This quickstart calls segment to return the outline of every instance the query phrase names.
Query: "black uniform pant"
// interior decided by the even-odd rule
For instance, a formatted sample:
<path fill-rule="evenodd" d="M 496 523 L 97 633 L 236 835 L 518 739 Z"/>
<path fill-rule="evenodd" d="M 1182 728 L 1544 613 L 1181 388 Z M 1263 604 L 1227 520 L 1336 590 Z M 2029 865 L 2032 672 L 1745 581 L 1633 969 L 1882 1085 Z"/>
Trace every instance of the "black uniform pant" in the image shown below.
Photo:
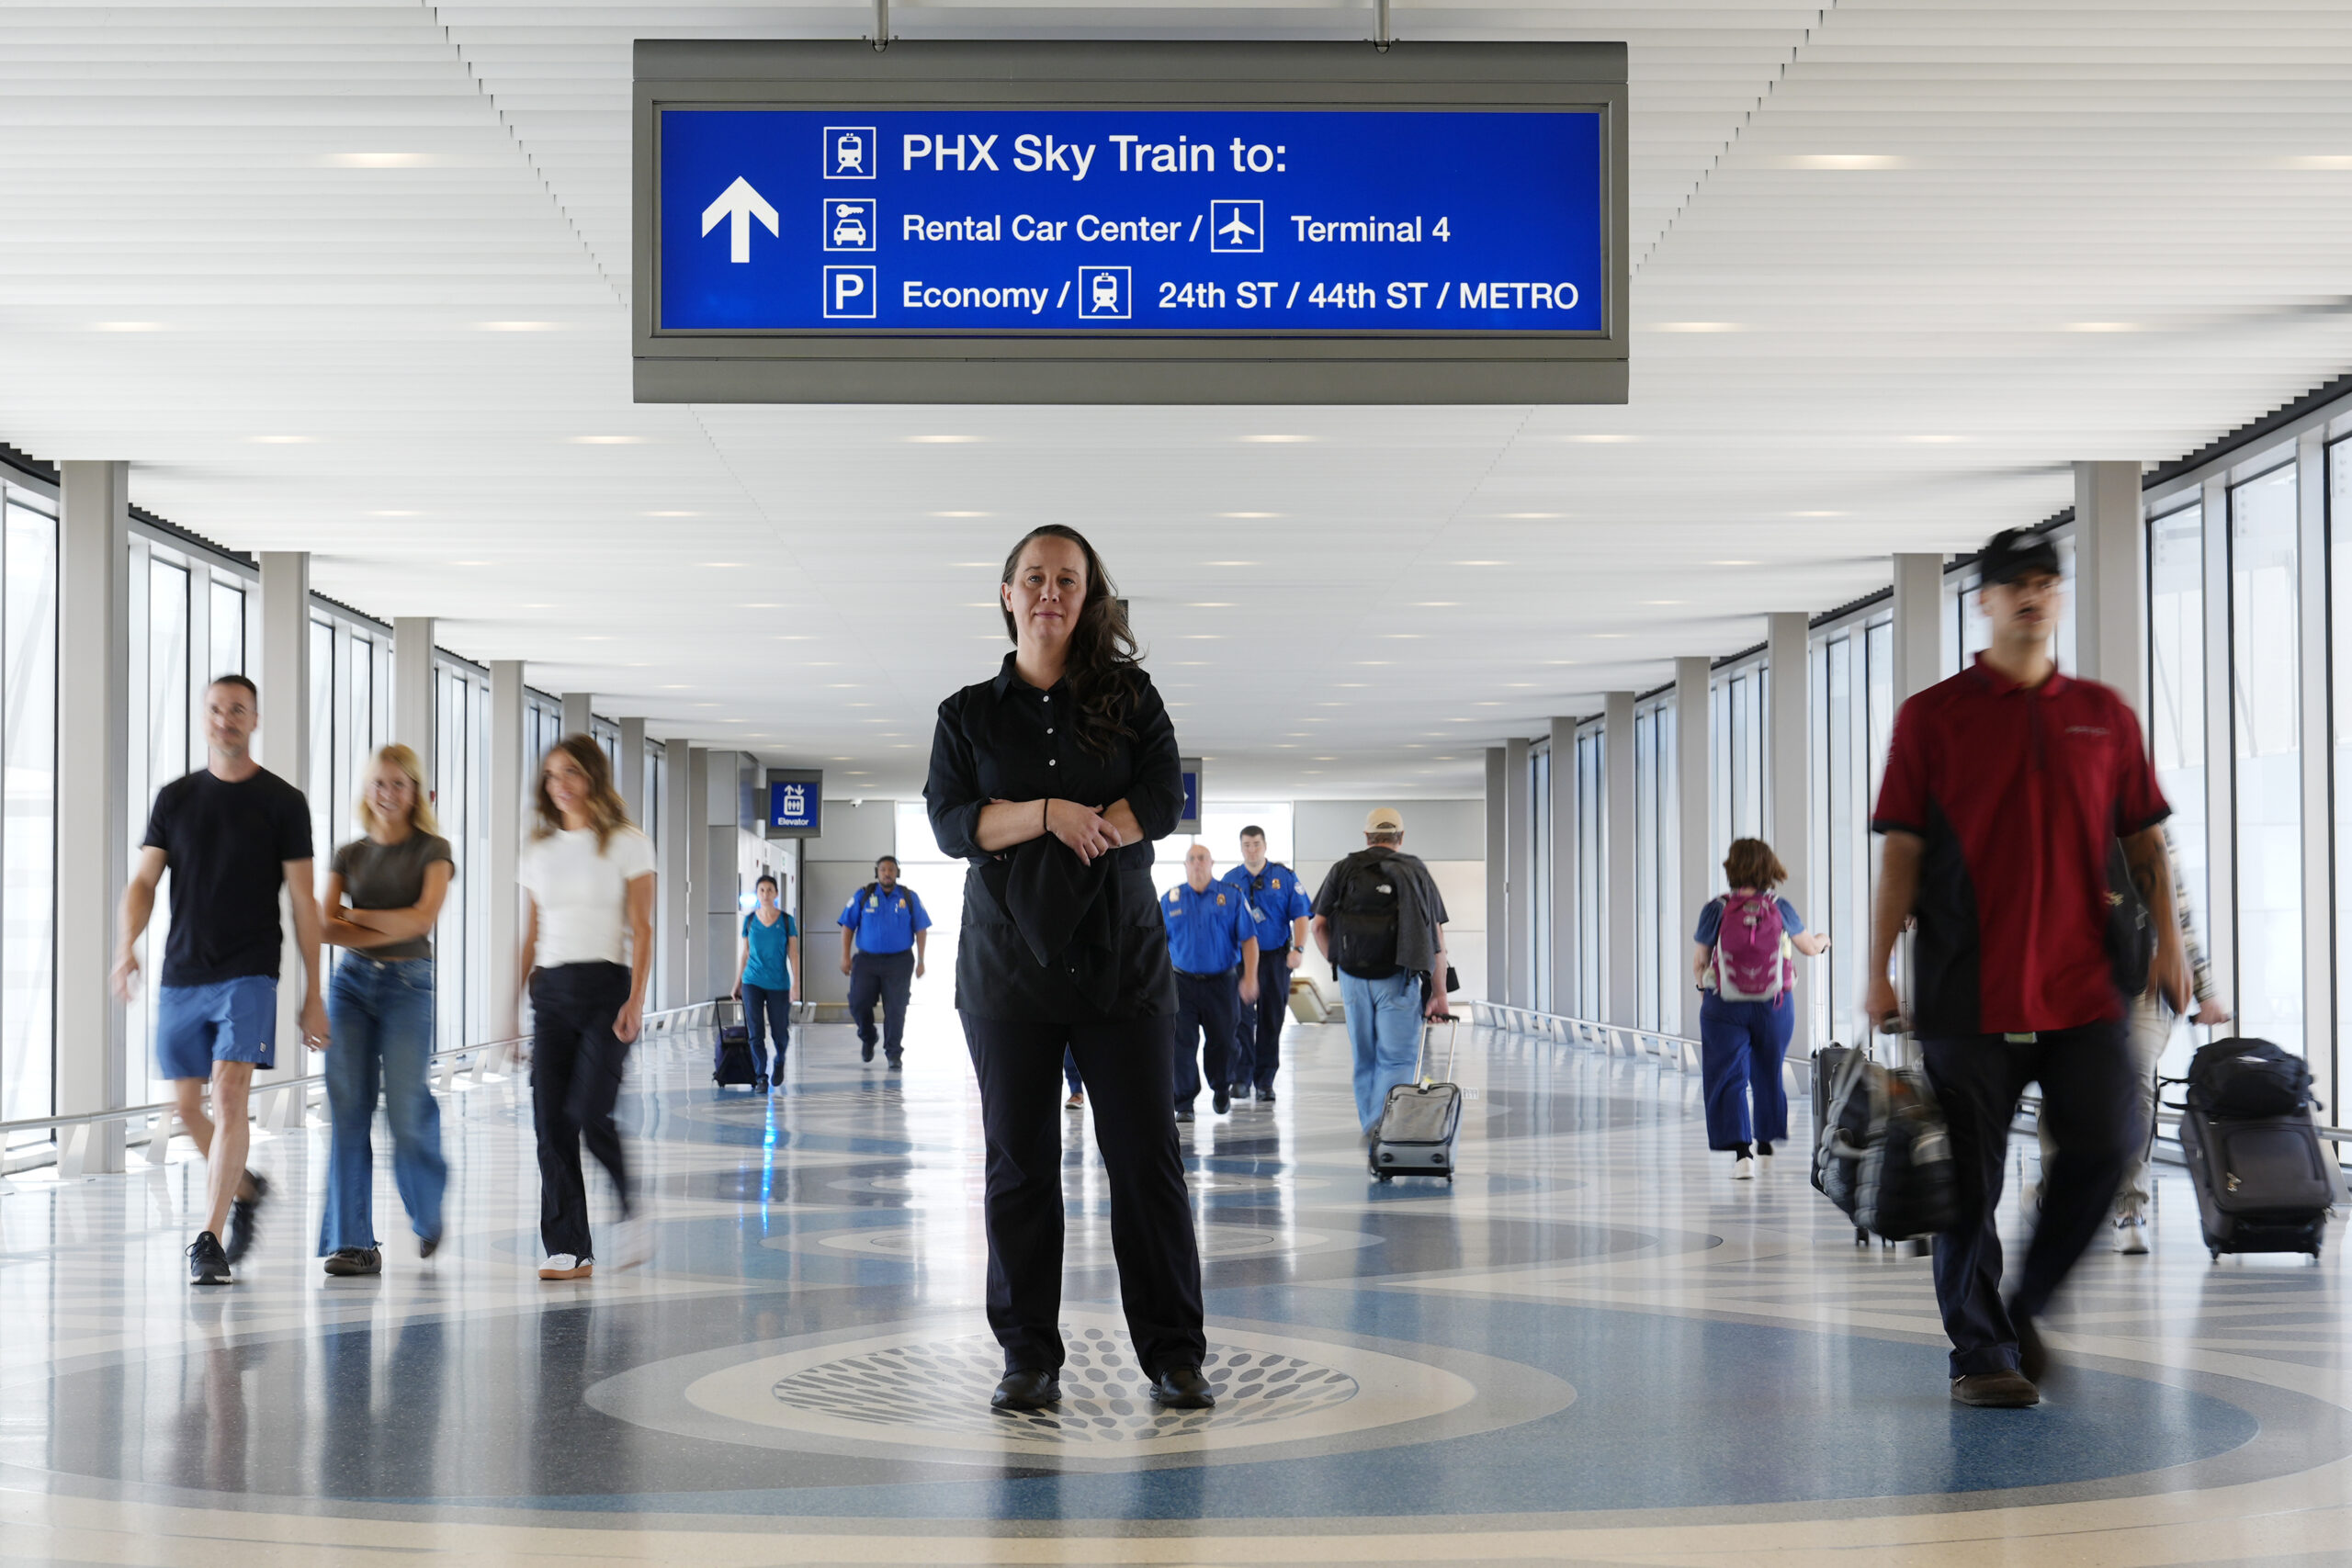
<path fill-rule="evenodd" d="M 1009 1371 L 1059 1369 L 1065 1358 L 1059 1327 L 1064 1228 L 1062 1124 L 1056 1082 L 1066 1049 L 1082 1075 L 1110 1194 L 1110 1225 L 1125 1313 L 1142 1368 L 1148 1374 L 1201 1364 L 1205 1355 L 1201 1277 L 1193 1213 L 1167 1088 L 1170 1074 L 1169 1020 L 1147 1018 L 1107 1023 L 1037 1023 L 989 1019 L 961 1014 L 981 1097 L 986 1156 L 984 1216 L 989 1246 L 987 1312 Z"/>
<path fill-rule="evenodd" d="M 1933 1245 L 1934 1280 L 1955 1377 L 2017 1369 L 2017 1320 L 2039 1316 L 2109 1216 L 2127 1158 L 2145 1138 L 2125 1022 L 2117 1021 L 2041 1033 L 2032 1043 L 2010 1043 L 1999 1034 L 1922 1040 L 1925 1068 L 1948 1121 L 1958 1203 L 1955 1222 Z M 2030 1082 L 2041 1085 L 2042 1119 L 2056 1142 L 2057 1156 L 2042 1172 L 2039 1212 L 2018 1287 L 2006 1306 L 2002 1299 L 2003 1252 L 1996 1224 L 2010 1130 L 2023 1092 Z"/>
<path fill-rule="evenodd" d="M 1288 966 L 1289 946 L 1261 952 L 1258 972 L 1259 996 L 1255 1003 L 1238 1003 L 1234 1051 L 1230 1069 L 1232 1086 L 1238 1089 L 1250 1087 L 1271 1092 L 1280 1063 L 1281 1031 L 1287 1016 L 1291 972 Z"/>
<path fill-rule="evenodd" d="M 901 1056 L 905 1020 L 914 968 L 914 955 L 910 949 L 892 953 L 856 953 L 853 958 L 848 1006 L 862 1045 L 870 1050 L 877 1040 L 873 1014 L 878 998 L 884 1017 L 880 1039 L 888 1060 L 896 1062 Z"/>
<path fill-rule="evenodd" d="M 1172 1077 L 1173 1098 L 1177 1105 L 1191 1105 L 1202 1088 L 1201 1069 L 1204 1066 L 1211 1090 L 1229 1087 L 1227 1055 L 1234 1038 L 1238 969 L 1219 975 L 1197 976 L 1179 972 L 1175 976 L 1177 998 Z"/>
<path fill-rule="evenodd" d="M 629 1047 L 614 1034 L 613 1025 L 630 991 L 631 973 L 624 964 L 599 962 L 566 964 L 535 971 L 530 985 L 534 1013 L 531 1075 L 535 1133 L 542 1190 L 542 1243 L 548 1255 L 570 1254 L 583 1260 L 594 1257 L 582 1161 L 582 1144 L 607 1171 L 627 1214 L 631 1202 L 622 1142 L 613 1118 Z"/>

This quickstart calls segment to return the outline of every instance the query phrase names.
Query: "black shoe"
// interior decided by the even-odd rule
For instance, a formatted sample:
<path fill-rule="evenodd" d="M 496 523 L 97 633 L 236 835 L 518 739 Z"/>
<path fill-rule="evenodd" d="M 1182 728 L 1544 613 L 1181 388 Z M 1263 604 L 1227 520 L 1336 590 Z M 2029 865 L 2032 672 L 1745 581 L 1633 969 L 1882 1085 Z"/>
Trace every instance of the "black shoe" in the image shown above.
<path fill-rule="evenodd" d="M 753 1080 L 752 1087 L 756 1097 L 765 1097 L 769 1091 L 769 1084 L 767 1079 L 763 1077 L 757 1077 Z"/>
<path fill-rule="evenodd" d="M 874 1043 L 869 1042 L 861 1042 L 861 1060 L 870 1063 L 874 1057 L 876 1047 Z"/>
<path fill-rule="evenodd" d="M 418 1247 L 420 1259 L 428 1259 L 435 1256 L 441 1243 L 442 1237 L 439 1232 L 430 1235 L 420 1237 Z"/>
<path fill-rule="evenodd" d="M 1213 1407 L 1216 1401 L 1209 1384 L 1196 1367 L 1179 1367 L 1164 1370 L 1151 1383 L 1151 1396 L 1163 1406 L 1185 1409 L 1204 1409 Z"/>
<path fill-rule="evenodd" d="M 1002 1378 L 991 1395 L 990 1408 L 1006 1411 L 1027 1411 L 1044 1408 L 1057 1403 L 1061 1396 L 1057 1376 L 1053 1371 L 1011 1371 Z"/>
<path fill-rule="evenodd" d="M 1952 1400 L 1966 1405 L 1989 1408 L 2023 1408 L 2038 1404 L 2040 1393 L 2035 1382 L 2018 1371 L 2002 1371 L 1997 1372 L 1964 1375 L 1951 1380 L 1951 1389 Z"/>
<path fill-rule="evenodd" d="M 2049 1369 L 2049 1352 L 2031 1318 L 2018 1314 L 2012 1310 L 2012 1323 L 2018 1345 L 2019 1372 L 2028 1381 L 2038 1385 L 2045 1381 Z"/>
<path fill-rule="evenodd" d="M 1275 1103 L 1275 1093 L 1271 1088 L 1261 1088 L 1255 1090 L 1254 1098 L 1257 1104 L 1263 1106 L 1270 1106 Z"/>
<path fill-rule="evenodd" d="M 1215 1113 L 1222 1115 L 1230 1112 L 1232 1102 L 1227 1090 L 1221 1088 L 1215 1092 L 1213 1099 L 1213 1110 Z"/>
<path fill-rule="evenodd" d="M 226 1285 L 233 1282 L 230 1262 L 218 1237 L 211 1231 L 205 1231 L 187 1248 L 191 1283 L 198 1285 Z"/>
<path fill-rule="evenodd" d="M 1175 1121 L 1182 1124 L 1189 1124 L 1194 1122 L 1194 1111 L 1191 1105 L 1187 1104 L 1177 1107 L 1175 1111 Z"/>
<path fill-rule="evenodd" d="M 345 1247 L 336 1250 L 325 1259 L 324 1270 L 330 1277 L 374 1276 L 381 1273 L 381 1254 L 379 1248 Z"/>
<path fill-rule="evenodd" d="M 888 1070 L 894 1072 L 901 1071 L 903 1067 L 902 1057 L 893 1056 L 888 1060 Z"/>
<path fill-rule="evenodd" d="M 257 1217 L 260 1208 L 269 1196 L 269 1182 L 258 1173 L 247 1169 L 243 1179 L 253 1187 L 253 1196 L 239 1196 L 232 1200 L 224 1245 L 225 1258 L 232 1263 L 242 1259 L 258 1237 Z"/>

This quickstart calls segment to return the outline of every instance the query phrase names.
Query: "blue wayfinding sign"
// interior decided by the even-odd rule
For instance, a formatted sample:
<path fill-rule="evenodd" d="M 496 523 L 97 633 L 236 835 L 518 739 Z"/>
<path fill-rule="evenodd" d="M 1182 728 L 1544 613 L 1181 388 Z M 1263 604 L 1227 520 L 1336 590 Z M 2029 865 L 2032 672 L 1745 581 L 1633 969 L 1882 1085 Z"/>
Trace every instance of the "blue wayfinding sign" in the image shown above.
<path fill-rule="evenodd" d="M 789 110 L 666 107 L 659 111 L 659 331 L 1100 334 L 1219 332 L 1523 334 L 1603 332 L 1608 218 L 1600 113 L 1337 110 Z"/>
<path fill-rule="evenodd" d="M 815 836 L 821 831 L 820 785 L 816 783 L 795 780 L 769 783 L 768 827 L 773 831 Z"/>

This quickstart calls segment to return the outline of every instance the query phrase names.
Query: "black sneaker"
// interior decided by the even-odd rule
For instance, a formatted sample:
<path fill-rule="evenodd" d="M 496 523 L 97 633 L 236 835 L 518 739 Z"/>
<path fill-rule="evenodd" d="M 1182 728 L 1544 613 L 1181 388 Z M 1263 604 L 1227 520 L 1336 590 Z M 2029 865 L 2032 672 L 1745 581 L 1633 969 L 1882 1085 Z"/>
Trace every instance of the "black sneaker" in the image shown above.
<path fill-rule="evenodd" d="M 861 1060 L 869 1063 L 874 1059 L 876 1047 L 874 1043 L 868 1042 L 861 1043 Z"/>
<path fill-rule="evenodd" d="M 442 1238 L 440 1233 L 418 1238 L 418 1251 L 420 1259 L 428 1259 L 434 1257 L 441 1244 Z"/>
<path fill-rule="evenodd" d="M 891 1056 L 888 1062 L 888 1071 L 898 1072 L 903 1069 L 902 1058 L 897 1056 Z"/>
<path fill-rule="evenodd" d="M 1194 1121 L 1194 1111 L 1190 1104 L 1179 1106 L 1175 1110 L 1175 1121 L 1180 1123 L 1189 1124 Z"/>
<path fill-rule="evenodd" d="M 233 1198 L 223 1248 L 228 1262 L 242 1260 L 258 1236 L 258 1213 L 269 1195 L 270 1185 L 265 1177 L 249 1169 L 244 1172 L 244 1180 L 253 1187 L 253 1195 Z"/>
<path fill-rule="evenodd" d="M 1227 1089 L 1219 1088 L 1213 1096 L 1213 1111 L 1216 1114 L 1226 1114 L 1230 1111 L 1232 1102 Z"/>
<path fill-rule="evenodd" d="M 226 1285 L 232 1282 L 231 1264 L 219 1239 L 211 1231 L 205 1231 L 187 1248 L 191 1283 L 197 1285 Z"/>
<path fill-rule="evenodd" d="M 324 1272 L 334 1277 L 374 1276 L 381 1273 L 381 1254 L 379 1248 L 347 1247 L 337 1249 L 324 1260 Z"/>
<path fill-rule="evenodd" d="M 1275 1103 L 1275 1093 L 1271 1088 L 1261 1088 L 1255 1090 L 1255 1102 L 1261 1106 L 1270 1106 Z"/>

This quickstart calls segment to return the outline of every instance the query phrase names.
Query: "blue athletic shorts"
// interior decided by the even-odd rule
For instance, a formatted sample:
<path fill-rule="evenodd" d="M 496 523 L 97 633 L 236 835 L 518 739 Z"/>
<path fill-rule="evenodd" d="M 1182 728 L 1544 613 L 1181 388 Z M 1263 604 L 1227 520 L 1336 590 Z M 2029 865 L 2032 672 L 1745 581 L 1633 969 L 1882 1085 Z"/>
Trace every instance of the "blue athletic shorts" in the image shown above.
<path fill-rule="evenodd" d="M 249 1062 L 265 1068 L 273 1067 L 277 1015 L 275 977 L 246 976 L 204 985 L 156 988 L 156 1055 L 161 1076 L 169 1079 L 210 1078 L 215 1061 Z"/>

